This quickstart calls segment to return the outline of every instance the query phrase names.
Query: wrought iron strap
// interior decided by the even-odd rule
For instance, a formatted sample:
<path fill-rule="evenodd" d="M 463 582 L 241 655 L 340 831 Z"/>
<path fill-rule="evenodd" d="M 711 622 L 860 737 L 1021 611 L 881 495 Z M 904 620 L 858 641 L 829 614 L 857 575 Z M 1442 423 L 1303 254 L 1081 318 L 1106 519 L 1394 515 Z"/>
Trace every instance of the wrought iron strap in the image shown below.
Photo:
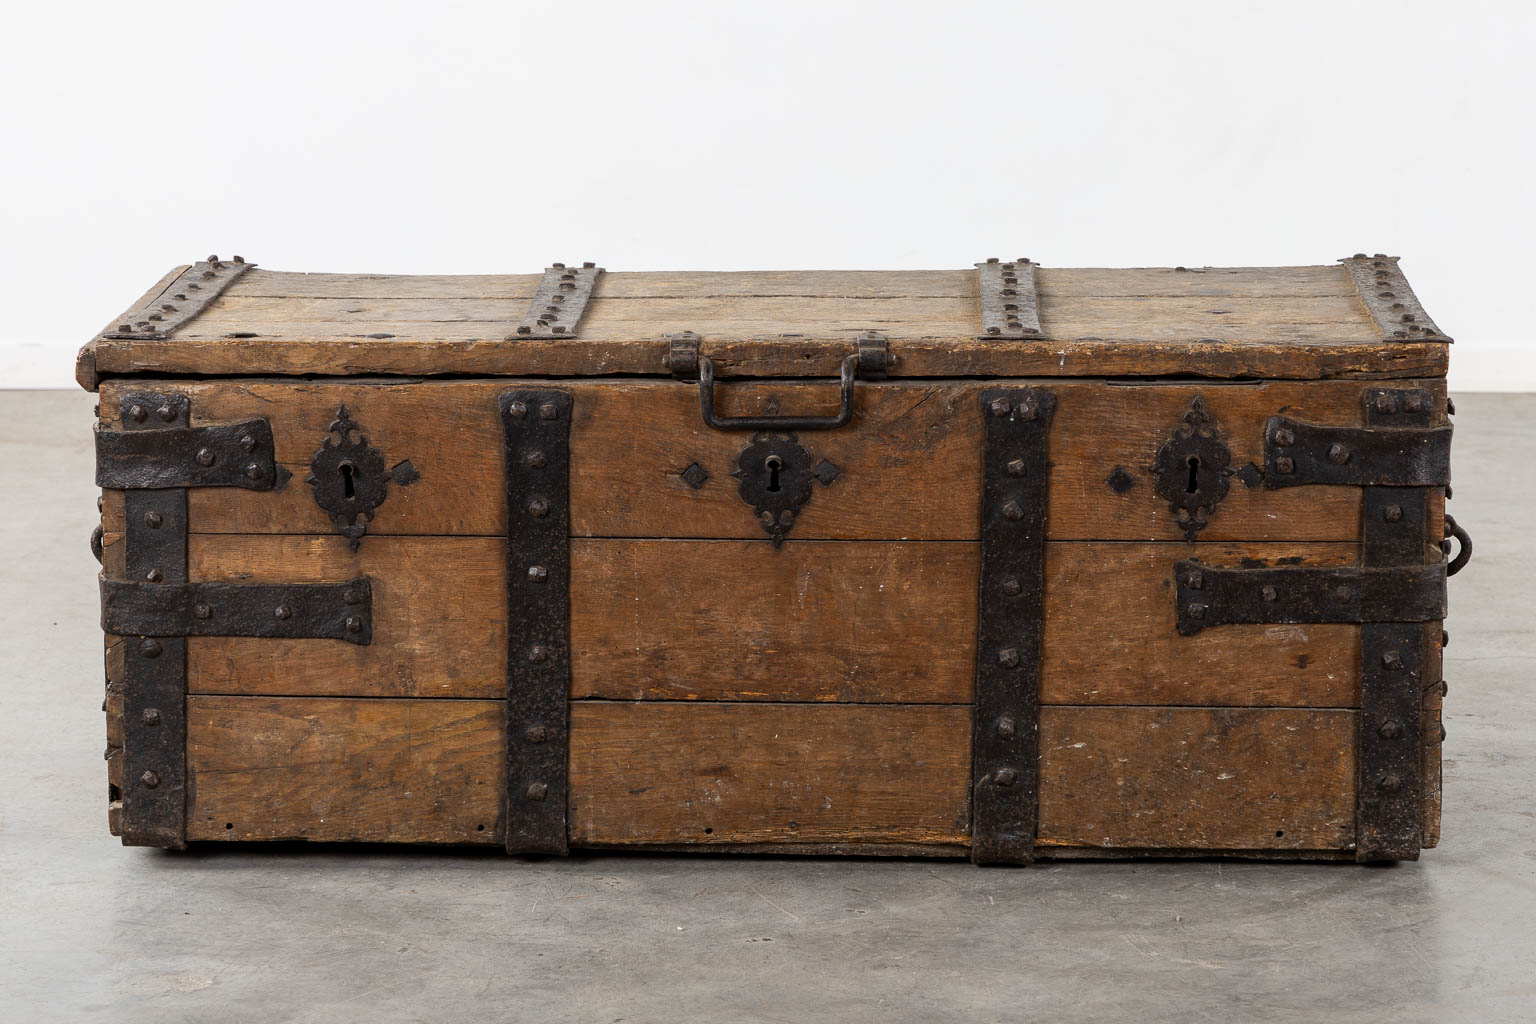
<path fill-rule="evenodd" d="M 985 262 L 976 264 L 982 319 L 981 337 L 985 339 L 1027 339 L 1043 337 L 1038 315 L 1034 265 L 1026 258 L 1004 263 L 993 257 Z"/>
<path fill-rule="evenodd" d="M 980 532 L 981 541 L 973 737 L 972 796 L 972 860 L 978 863 L 1026 863 L 1032 860 L 1038 817 L 1038 719 L 1043 598 L 1043 567 L 1046 520 L 1048 434 L 1056 399 L 1052 393 L 1034 388 L 996 388 L 983 391 L 980 397 L 984 426 L 983 483 Z"/>
<path fill-rule="evenodd" d="M 1265 431 L 1264 485 L 1270 489 L 1309 484 L 1356 486 L 1439 487 L 1449 483 L 1451 426 L 1428 428 L 1358 428 L 1315 425 L 1280 416 L 1269 418 Z"/>
<path fill-rule="evenodd" d="M 200 583 L 137 582 L 102 579 L 101 588 L 103 630 L 109 634 L 149 636 L 227 636 L 281 638 L 334 638 L 361 645 L 371 644 L 371 583 L 365 576 L 344 583 L 312 584 Z"/>
<path fill-rule="evenodd" d="M 570 677 L 569 598 L 569 434 L 572 406 L 571 394 L 556 390 L 511 390 L 500 395 L 507 513 L 508 642 L 504 816 L 506 850 L 515 853 L 567 853 L 568 700 Z"/>
<path fill-rule="evenodd" d="M 186 397 L 165 395 L 159 405 L 127 404 L 123 411 L 124 431 L 98 428 L 95 435 L 97 460 L 96 483 L 101 487 L 126 490 L 201 487 L 237 487 L 254 490 L 269 490 L 287 477 L 275 463 L 272 432 L 266 419 L 258 419 L 196 427 L 167 425 L 185 421 Z"/>
<path fill-rule="evenodd" d="M 526 338 L 573 337 L 603 269 L 589 262 L 576 269 L 557 262 L 546 270 L 526 315 L 510 340 Z"/>
<path fill-rule="evenodd" d="M 185 846 L 186 713 L 185 708 L 186 640 L 180 637 L 123 636 L 122 678 L 116 681 L 122 696 L 123 754 L 120 829 L 124 845 L 178 848 Z M 187 497 L 184 488 L 130 489 L 125 492 L 124 574 L 131 580 L 153 580 L 170 587 L 185 584 L 187 575 Z M 129 391 L 122 397 L 120 410 L 125 430 L 157 434 L 187 429 L 191 405 L 184 395 Z M 154 409 L 154 419 L 136 412 Z"/>
<path fill-rule="evenodd" d="M 170 286 L 145 305 L 129 313 L 111 330 L 104 333 L 107 338 L 151 340 L 167 338 L 200 314 L 232 283 L 255 266 L 236 256 L 227 262 L 212 254 L 206 260 L 193 264 L 180 274 Z"/>
<path fill-rule="evenodd" d="M 1213 566 L 1190 560 L 1175 564 L 1177 595 L 1177 626 L 1179 634 L 1192 635 L 1214 626 L 1238 624 L 1429 622 L 1444 617 L 1446 597 L 1445 566 L 1438 564 L 1374 567 L 1287 567 L 1237 568 Z"/>
<path fill-rule="evenodd" d="M 1340 260 L 1348 270 L 1364 305 L 1381 330 L 1384 340 L 1439 341 L 1449 343 L 1452 339 L 1439 329 L 1425 311 L 1398 266 L 1398 258 L 1377 253 L 1373 258 L 1357 252 L 1354 256 Z"/>
<path fill-rule="evenodd" d="M 1361 680 L 1356 749 L 1356 857 L 1358 861 L 1416 859 L 1422 844 L 1423 769 L 1421 740 L 1424 669 L 1429 657 L 1427 635 L 1435 630 L 1406 617 L 1396 622 L 1364 625 L 1361 631 Z M 1446 573 L 1446 566 L 1423 564 L 1432 539 L 1428 525 L 1429 488 L 1366 487 L 1362 496 L 1362 564 L 1373 567 L 1401 565 Z M 1363 396 L 1365 421 L 1370 428 L 1428 428 L 1434 418 L 1433 404 L 1423 389 L 1370 388 Z M 1439 610 L 1432 618 L 1444 618 L 1444 581 L 1441 577 Z"/>

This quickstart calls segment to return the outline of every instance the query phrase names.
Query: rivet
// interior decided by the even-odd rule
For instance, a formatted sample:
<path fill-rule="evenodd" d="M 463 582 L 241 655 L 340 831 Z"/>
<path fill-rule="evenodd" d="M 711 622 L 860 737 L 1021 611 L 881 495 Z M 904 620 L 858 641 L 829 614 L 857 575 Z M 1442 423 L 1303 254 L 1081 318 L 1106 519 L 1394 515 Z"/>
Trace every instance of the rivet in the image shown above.
<path fill-rule="evenodd" d="M 1448 631 L 1442 630 L 1441 637 L 1441 647 L 1444 648 L 1449 646 L 1449 636 Z"/>
<path fill-rule="evenodd" d="M 1376 411 L 1385 414 L 1397 412 L 1397 401 L 1395 396 L 1389 393 L 1383 392 L 1376 397 L 1374 404 Z"/>
<path fill-rule="evenodd" d="M 546 517 L 549 511 L 549 505 L 547 501 L 541 498 L 536 498 L 528 503 L 528 510 L 530 514 L 536 518 L 542 518 Z"/>
<path fill-rule="evenodd" d="M 1349 451 L 1344 445 L 1335 443 L 1331 446 L 1327 454 L 1328 461 L 1338 465 L 1342 465 L 1348 462 L 1350 455 Z"/>
<path fill-rule="evenodd" d="M 1415 392 L 1411 392 L 1404 397 L 1404 406 L 1406 412 L 1413 413 L 1419 413 L 1424 411 L 1424 396 Z"/>
<path fill-rule="evenodd" d="M 141 406 L 136 404 L 131 406 L 128 412 L 128 416 L 133 422 L 140 423 L 144 422 L 147 417 L 147 411 Z"/>
<path fill-rule="evenodd" d="M 257 444 L 256 440 L 253 436 L 246 434 L 241 437 L 238 442 L 243 451 L 248 453 L 254 450 Z"/>
<path fill-rule="evenodd" d="M 1401 727 L 1399 723 L 1393 720 L 1389 720 L 1382 723 L 1377 732 L 1382 738 L 1391 740 L 1397 738 L 1401 732 Z"/>
<path fill-rule="evenodd" d="M 531 582 L 540 583 L 545 581 L 548 576 L 548 570 L 545 566 L 539 565 L 534 565 L 529 567 L 527 573 L 528 577 Z"/>
<path fill-rule="evenodd" d="M 211 617 L 211 606 L 205 603 L 197 603 L 194 608 L 194 613 L 197 618 L 206 620 Z"/>
<path fill-rule="evenodd" d="M 996 724 L 996 730 L 999 736 L 1006 738 L 1012 738 L 1015 734 L 1016 729 L 1014 717 L 1005 715 L 999 718 Z"/>
<path fill-rule="evenodd" d="M 356 616 L 350 616 L 345 620 L 344 626 L 348 633 L 357 634 L 361 632 L 363 626 L 363 622 L 361 618 Z"/>
<path fill-rule="evenodd" d="M 993 775 L 994 781 L 1000 786 L 1009 787 L 1015 784 L 1018 780 L 1018 774 L 1013 768 L 1000 768 Z"/>
<path fill-rule="evenodd" d="M 1443 723 L 1438 726 L 1439 741 L 1443 743 L 1445 740 L 1447 735 L 1446 728 Z"/>
<path fill-rule="evenodd" d="M 252 481 L 260 481 L 264 476 L 264 470 L 258 463 L 252 462 L 245 467 L 245 476 Z"/>
<path fill-rule="evenodd" d="M 989 410 L 993 416 L 999 417 L 1008 415 L 1011 410 L 1011 404 L 1006 398 L 997 398 L 992 400 L 989 406 Z"/>
<path fill-rule="evenodd" d="M 1276 459 L 1274 465 L 1277 472 L 1281 474 L 1291 474 L 1294 470 L 1294 461 L 1289 457 L 1281 457 Z"/>
<path fill-rule="evenodd" d="M 274 610 L 275 617 L 280 620 L 288 620 L 291 616 L 291 610 L 289 606 L 285 605 L 278 605 Z"/>
<path fill-rule="evenodd" d="M 543 468 L 547 465 L 547 458 L 544 452 L 540 451 L 533 451 L 526 454 L 525 458 L 525 462 L 528 466 L 536 469 Z"/>
<path fill-rule="evenodd" d="M 1278 594 L 1276 588 L 1271 585 L 1262 586 L 1261 595 L 1264 601 L 1269 602 L 1275 602 L 1278 598 Z"/>
<path fill-rule="evenodd" d="M 1008 596 L 1016 596 L 1020 594 L 1022 590 L 1022 586 L 1018 579 L 1009 578 L 1002 585 L 1002 590 Z"/>
<path fill-rule="evenodd" d="M 1385 522 L 1394 523 L 1401 521 L 1402 517 L 1402 510 L 1401 506 L 1395 504 L 1384 507 L 1382 515 Z"/>
<path fill-rule="evenodd" d="M 152 789 L 157 787 L 160 783 L 160 778 L 156 772 L 152 770 L 145 770 L 140 777 L 140 780 L 145 787 Z"/>
<path fill-rule="evenodd" d="M 1288 447 L 1294 444 L 1295 440 L 1295 436 L 1292 430 L 1285 428 L 1279 428 L 1274 431 L 1272 437 L 1273 443 L 1282 447 Z"/>
<path fill-rule="evenodd" d="M 349 589 L 344 592 L 343 598 L 345 604 L 354 606 L 361 603 L 362 597 L 360 593 L 354 589 Z"/>
<path fill-rule="evenodd" d="M 1203 589 L 1204 580 L 1202 571 L 1191 571 L 1186 578 L 1186 585 L 1189 589 L 1198 590 Z"/>
<path fill-rule="evenodd" d="M 159 529 L 163 521 L 161 514 L 155 511 L 149 511 L 144 514 L 143 519 L 145 526 L 151 529 Z"/>
<path fill-rule="evenodd" d="M 145 708 L 142 712 L 141 719 L 144 724 L 150 726 L 157 726 L 160 722 L 160 714 L 158 710 L 153 708 Z"/>
<path fill-rule="evenodd" d="M 1196 620 L 1203 620 L 1207 609 L 1206 605 L 1198 603 L 1194 603 L 1186 606 L 1186 613 L 1189 618 Z"/>
<path fill-rule="evenodd" d="M 1341 585 L 1335 589 L 1333 596 L 1338 603 L 1346 603 L 1352 598 L 1352 591 L 1347 585 Z"/>
<path fill-rule="evenodd" d="M 1389 651 L 1384 653 L 1381 657 L 1381 665 L 1388 670 L 1398 670 L 1402 668 L 1403 663 L 1400 654 L 1395 651 Z"/>
<path fill-rule="evenodd" d="M 528 407 L 526 403 L 522 401 L 515 401 L 509 404 L 508 409 L 509 414 L 516 418 L 522 419 L 527 415 Z"/>
<path fill-rule="evenodd" d="M 175 420 L 177 415 L 176 411 L 169 405 L 162 405 L 157 411 L 158 417 L 165 422 L 171 422 Z"/>
<path fill-rule="evenodd" d="M 1020 459 L 1014 459 L 1007 464 L 1006 469 L 1009 475 L 1015 477 L 1021 477 L 1025 474 L 1027 466 L 1024 460 Z"/>
<path fill-rule="evenodd" d="M 1038 415 L 1038 408 L 1030 399 L 1026 398 L 1020 401 L 1019 410 L 1019 418 L 1024 421 L 1033 421 L 1037 419 Z"/>
<path fill-rule="evenodd" d="M 154 638 L 145 638 L 140 645 L 140 652 L 144 657 L 151 658 L 155 658 L 163 653 L 163 646 L 159 640 Z"/>
<path fill-rule="evenodd" d="M 1022 518 L 1023 514 L 1023 510 L 1017 502 L 1010 501 L 1003 506 L 1002 511 L 1003 516 L 1009 520 L 1016 521 Z"/>
<path fill-rule="evenodd" d="M 558 418 L 559 410 L 557 406 L 553 403 L 542 403 L 539 409 L 540 418 L 544 420 L 554 420 Z M 556 328 L 557 332 L 564 328 Z"/>
<path fill-rule="evenodd" d="M 1394 792 L 1400 787 L 1401 781 L 1396 774 L 1390 773 L 1382 777 L 1379 784 L 1381 789 L 1388 792 Z"/>
<path fill-rule="evenodd" d="M 989 335 L 997 335 L 1001 333 L 1001 328 L 994 326 L 990 326 L 986 328 L 986 333 Z"/>
<path fill-rule="evenodd" d="M 542 801 L 546 798 L 548 790 L 547 784 L 540 782 L 534 782 L 527 787 L 526 792 L 527 798 L 534 801 Z"/>
<path fill-rule="evenodd" d="M 1005 648 L 999 652 L 998 659 L 1001 664 L 1008 667 L 1016 667 L 1020 662 L 1020 655 L 1016 648 Z"/>
<path fill-rule="evenodd" d="M 148 582 L 155 583 L 163 582 L 163 573 L 157 568 L 152 568 L 145 573 L 145 578 Z"/>
<path fill-rule="evenodd" d="M 531 327 L 525 325 L 521 325 L 516 328 L 516 333 L 521 334 L 531 334 Z"/>
<path fill-rule="evenodd" d="M 196 454 L 196 460 L 201 466 L 208 467 L 212 466 L 216 461 L 216 455 L 211 449 L 203 448 Z"/>
<path fill-rule="evenodd" d="M 524 734 L 530 742 L 537 743 L 543 743 L 547 740 L 548 732 L 545 726 L 540 724 L 535 724 L 528 726 Z"/>
<path fill-rule="evenodd" d="M 542 663 L 546 661 L 548 657 L 548 649 L 541 645 L 535 645 L 530 647 L 527 653 L 527 659 L 533 663 Z"/>
<path fill-rule="evenodd" d="M 1439 681 L 1439 687 L 1442 697 L 1448 696 L 1448 682 L 1443 679 Z"/>

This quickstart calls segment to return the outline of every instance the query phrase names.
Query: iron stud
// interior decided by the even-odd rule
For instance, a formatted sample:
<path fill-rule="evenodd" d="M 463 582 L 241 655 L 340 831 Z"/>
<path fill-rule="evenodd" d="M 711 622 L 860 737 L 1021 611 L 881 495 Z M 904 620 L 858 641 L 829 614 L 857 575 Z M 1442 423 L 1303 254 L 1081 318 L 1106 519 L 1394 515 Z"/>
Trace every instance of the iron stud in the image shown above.
<path fill-rule="evenodd" d="M 1394 671 L 1399 670 L 1403 667 L 1401 655 L 1395 651 L 1387 651 L 1381 657 L 1381 664 L 1385 669 Z"/>
<path fill-rule="evenodd" d="M 532 468 L 538 469 L 543 468 L 547 465 L 547 458 L 544 452 L 535 450 L 526 454 L 525 459 L 525 464 Z"/>
<path fill-rule="evenodd" d="M 1294 461 L 1289 457 L 1281 457 L 1276 459 L 1274 464 L 1276 472 L 1283 474 L 1289 474 L 1294 472 Z"/>
<path fill-rule="evenodd" d="M 1269 602 L 1275 602 L 1278 598 L 1278 593 L 1276 588 L 1271 585 L 1265 585 L 1261 591 L 1261 595 L 1264 601 Z"/>
<path fill-rule="evenodd" d="M 544 498 L 536 498 L 528 503 L 528 510 L 531 515 L 536 518 L 543 518 L 547 516 L 549 511 L 549 504 Z"/>
<path fill-rule="evenodd" d="M 131 406 L 128 412 L 128 416 L 134 423 L 143 423 L 147 417 L 147 411 L 140 405 L 135 404 Z"/>
<path fill-rule="evenodd" d="M 1402 509 L 1400 505 L 1392 504 L 1383 509 L 1383 521 L 1390 523 L 1396 523 L 1401 521 L 1402 517 Z"/>
<path fill-rule="evenodd" d="M 363 624 L 362 619 L 356 616 L 350 616 L 345 619 L 344 626 L 349 633 L 356 634 L 361 632 Z"/>
<path fill-rule="evenodd" d="M 508 406 L 508 413 L 515 418 L 521 419 L 526 417 L 528 411 L 528 407 L 526 403 L 522 401 L 513 401 Z"/>
<path fill-rule="evenodd" d="M 145 770 L 140 777 L 140 780 L 145 787 L 152 789 L 158 787 L 161 781 L 158 773 L 152 770 Z"/>
<path fill-rule="evenodd" d="M 1027 466 L 1023 459 L 1014 459 L 1007 464 L 1006 469 L 1009 475 L 1015 477 L 1020 477 L 1024 476 Z"/>
<path fill-rule="evenodd" d="M 195 605 L 194 613 L 197 618 L 206 620 L 211 617 L 212 607 L 205 603 L 199 603 Z"/>
<path fill-rule="evenodd" d="M 989 408 L 990 413 L 994 416 L 1007 416 L 1011 410 L 1011 404 L 1006 398 L 996 398 L 990 403 Z"/>
<path fill-rule="evenodd" d="M 1186 613 L 1190 619 L 1198 620 L 1203 620 L 1205 616 L 1207 608 L 1206 604 L 1196 603 L 1192 603 L 1186 607 Z"/>
<path fill-rule="evenodd" d="M 1401 780 L 1395 773 L 1389 773 L 1381 778 L 1379 785 L 1381 789 L 1387 792 L 1394 792 L 1401 786 Z"/>
<path fill-rule="evenodd" d="M 1018 596 L 1022 590 L 1022 586 L 1019 580 L 1015 578 L 1010 578 L 1002 583 L 1002 589 L 1005 595 L 1010 596 Z"/>
<path fill-rule="evenodd" d="M 149 511 L 144 514 L 143 519 L 145 526 L 151 529 L 159 529 L 163 521 L 161 514 L 156 511 Z"/>
<path fill-rule="evenodd" d="M 1186 584 L 1189 589 L 1198 590 L 1203 589 L 1204 581 L 1203 572 L 1197 571 L 1191 571 L 1186 578 Z"/>
<path fill-rule="evenodd" d="M 1394 720 L 1389 720 L 1382 723 L 1378 730 L 1378 734 L 1383 738 L 1389 740 L 1397 738 L 1401 732 L 1401 727 L 1399 723 Z"/>
<path fill-rule="evenodd" d="M 1349 461 L 1350 455 L 1349 451 L 1344 445 L 1335 443 L 1330 447 L 1327 456 L 1328 460 L 1333 463 L 1339 465 L 1344 465 Z"/>
<path fill-rule="evenodd" d="M 142 655 L 147 658 L 155 658 L 159 656 L 163 653 L 163 646 L 159 640 L 154 638 L 145 638 L 141 643 L 139 649 Z"/>
<path fill-rule="evenodd" d="M 279 605 L 274 610 L 275 617 L 280 620 L 288 620 L 291 616 L 291 608 L 287 605 Z"/>
<path fill-rule="evenodd" d="M 210 467 L 216 462 L 216 455 L 210 448 L 203 448 L 196 454 L 196 460 L 201 466 Z"/>
<path fill-rule="evenodd" d="M 151 568 L 145 574 L 146 581 L 153 583 L 158 583 L 163 581 L 163 573 L 157 568 Z"/>
<path fill-rule="evenodd" d="M 540 405 L 539 412 L 540 418 L 547 421 L 551 421 L 557 419 L 559 415 L 558 407 L 553 403 L 547 402 Z M 557 328 L 557 330 L 563 330 L 563 328 Z"/>
<path fill-rule="evenodd" d="M 543 782 L 534 782 L 527 787 L 526 792 L 527 798 L 538 803 L 546 798 L 548 790 L 547 784 Z"/>
<path fill-rule="evenodd" d="M 1023 515 L 1023 509 L 1017 502 L 1009 501 L 1003 506 L 1002 511 L 1003 516 L 1012 521 L 1017 521 L 1021 519 Z"/>
<path fill-rule="evenodd" d="M 1018 774 L 1014 769 L 1005 767 L 997 770 L 993 776 L 994 780 L 999 786 L 1006 787 L 1012 787 L 1018 780 Z"/>
<path fill-rule="evenodd" d="M 160 419 L 165 422 L 171 422 L 175 420 L 177 415 L 176 411 L 169 404 L 160 406 L 156 413 Z"/>
<path fill-rule="evenodd" d="M 253 436 L 246 434 L 241 437 L 238 442 L 242 450 L 248 453 L 252 452 L 256 448 L 257 442 Z"/>
<path fill-rule="evenodd" d="M 545 743 L 548 737 L 548 730 L 543 724 L 532 724 L 526 729 L 525 734 L 526 738 L 531 742 L 536 743 Z"/>
<path fill-rule="evenodd" d="M 1006 738 L 1010 738 L 1014 737 L 1016 730 L 1015 720 L 1012 716 L 1004 715 L 999 718 L 996 724 L 996 730 L 999 736 Z"/>
<path fill-rule="evenodd" d="M 1006 648 L 999 651 L 998 659 L 1001 664 L 1007 667 L 1017 667 L 1020 663 L 1020 656 L 1018 650 L 1014 648 Z"/>
<path fill-rule="evenodd" d="M 536 583 L 542 583 L 548 578 L 548 570 L 545 566 L 539 565 L 533 565 L 528 568 L 527 575 L 530 581 Z"/>
<path fill-rule="evenodd" d="M 533 663 L 542 663 L 546 661 L 548 657 L 548 649 L 542 645 L 534 645 L 528 649 L 527 656 L 528 660 Z"/>
<path fill-rule="evenodd" d="M 244 471 L 246 477 L 253 481 L 258 481 L 264 478 L 264 470 L 257 462 L 252 462 L 247 464 Z"/>
<path fill-rule="evenodd" d="M 154 708 L 146 708 L 142 711 L 141 718 L 142 722 L 147 726 L 155 726 L 159 725 L 161 719 L 160 712 Z"/>

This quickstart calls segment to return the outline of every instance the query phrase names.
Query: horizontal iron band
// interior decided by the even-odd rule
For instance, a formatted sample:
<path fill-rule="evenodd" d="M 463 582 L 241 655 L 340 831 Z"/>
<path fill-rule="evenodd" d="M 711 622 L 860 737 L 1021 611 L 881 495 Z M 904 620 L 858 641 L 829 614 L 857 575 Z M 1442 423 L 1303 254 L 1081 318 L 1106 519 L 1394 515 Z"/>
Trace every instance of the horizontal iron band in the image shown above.
<path fill-rule="evenodd" d="M 200 487 L 237 487 L 254 490 L 271 490 L 287 477 L 276 466 L 271 428 L 264 418 L 225 424 L 119 431 L 100 428 L 96 429 L 97 485 L 105 488 L 131 490 Z"/>
<path fill-rule="evenodd" d="M 1269 489 L 1311 484 L 1355 486 L 1440 487 L 1449 483 L 1452 427 L 1416 428 L 1393 428 L 1319 426 L 1276 415 L 1266 423 L 1264 449 L 1264 483 Z"/>
<path fill-rule="evenodd" d="M 1197 561 L 1182 561 L 1175 564 L 1178 633 L 1190 636 L 1210 627 L 1231 624 L 1407 623 L 1435 621 L 1444 618 L 1446 607 L 1446 569 L 1442 563 L 1394 567 L 1318 567 L 1238 568 L 1210 566 Z"/>
<path fill-rule="evenodd" d="M 365 576 L 343 583 L 301 584 L 219 583 L 163 584 L 101 579 L 102 627 L 105 633 L 122 636 L 228 636 L 274 638 L 336 638 L 360 645 L 371 644 L 371 581 Z"/>

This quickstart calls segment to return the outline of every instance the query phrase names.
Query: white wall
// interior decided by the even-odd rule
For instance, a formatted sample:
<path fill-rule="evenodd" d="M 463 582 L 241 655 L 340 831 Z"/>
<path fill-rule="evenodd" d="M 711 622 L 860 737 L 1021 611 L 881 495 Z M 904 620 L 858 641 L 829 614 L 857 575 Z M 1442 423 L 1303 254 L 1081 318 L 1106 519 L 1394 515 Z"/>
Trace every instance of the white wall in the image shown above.
<path fill-rule="evenodd" d="M 273 269 L 390 272 L 533 272 L 552 260 L 596 259 L 610 269 L 878 268 L 963 267 L 986 255 L 1027 255 L 1051 266 L 1322 263 L 1358 250 L 1397 253 L 1429 312 L 1454 336 L 1453 388 L 1536 389 L 1532 280 L 1536 19 L 1529 4 L 1347 3 L 761 3 L 568 0 L 542 3 L 76 3 L 10 3 L 0 18 L 0 386 L 69 386 L 74 349 L 174 263 L 234 251 Z"/>

